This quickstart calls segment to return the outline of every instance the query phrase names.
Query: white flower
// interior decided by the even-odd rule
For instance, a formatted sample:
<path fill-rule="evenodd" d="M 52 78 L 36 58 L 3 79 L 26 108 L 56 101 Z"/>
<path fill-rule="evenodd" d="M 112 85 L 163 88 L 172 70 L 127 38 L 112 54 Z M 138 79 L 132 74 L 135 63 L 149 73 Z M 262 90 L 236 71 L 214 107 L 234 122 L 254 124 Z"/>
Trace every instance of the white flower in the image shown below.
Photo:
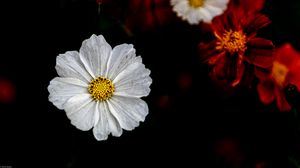
<path fill-rule="evenodd" d="M 93 134 L 97 140 L 105 140 L 110 133 L 114 136 L 120 136 L 122 133 L 122 128 L 126 130 L 132 130 L 139 125 L 139 121 L 144 121 L 148 111 L 148 105 L 140 98 L 149 94 L 152 81 L 149 75 L 151 70 L 145 68 L 140 56 L 136 57 L 135 50 L 132 45 L 128 44 L 119 45 L 113 48 L 107 43 L 102 35 L 99 36 L 93 35 L 83 42 L 79 52 L 75 51 L 71 51 L 58 55 L 56 61 L 56 70 L 59 76 L 50 81 L 48 88 L 49 94 L 49 99 L 58 109 L 64 109 L 72 124 L 79 129 L 85 131 L 90 130 L 93 126 Z"/>
<path fill-rule="evenodd" d="M 218 15 L 222 14 L 225 9 L 227 8 L 227 4 L 229 0 L 171 0 L 171 5 L 173 6 L 173 10 L 177 13 L 178 17 L 180 17 L 184 20 L 186 20 L 191 24 L 199 24 L 201 20 L 202 21 L 208 23 L 210 23 L 213 18 Z"/>

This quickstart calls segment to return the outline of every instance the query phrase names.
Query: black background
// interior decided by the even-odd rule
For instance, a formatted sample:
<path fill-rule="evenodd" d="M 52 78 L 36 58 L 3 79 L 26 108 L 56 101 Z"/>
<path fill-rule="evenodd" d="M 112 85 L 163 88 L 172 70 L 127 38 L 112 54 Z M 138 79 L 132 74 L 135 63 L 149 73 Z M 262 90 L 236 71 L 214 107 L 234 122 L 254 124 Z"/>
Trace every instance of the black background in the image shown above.
<path fill-rule="evenodd" d="M 57 0 L 55 1 L 12 1 L 1 4 L 1 46 L 0 77 L 8 79 L 15 85 L 16 91 L 15 101 L 8 103 L 1 103 L 0 114 L 0 166 L 26 167 L 112 167 L 116 165 L 140 167 L 181 164 L 185 167 L 213 167 L 223 168 L 233 167 L 235 158 L 231 159 L 217 153 L 217 144 L 227 139 L 237 147 L 233 149 L 242 160 L 239 167 L 254 168 L 258 163 L 262 163 L 269 167 L 283 168 L 294 167 L 290 160 L 299 157 L 299 124 L 294 113 L 281 113 L 275 110 L 274 105 L 265 106 L 260 103 L 255 88 L 238 88 L 229 93 L 223 93 L 209 80 L 207 67 L 200 64 L 197 52 L 197 43 L 210 36 L 200 31 L 198 26 L 191 26 L 179 20 L 170 23 L 147 31 L 134 31 L 134 36 L 128 36 L 116 23 L 107 28 L 99 26 L 98 4 L 91 0 Z M 110 136 L 107 141 L 96 141 L 91 131 L 83 132 L 71 125 L 64 111 L 59 110 L 48 101 L 48 94 L 47 87 L 50 80 L 57 76 L 54 66 L 57 54 L 79 49 L 83 40 L 88 38 L 93 34 L 103 34 L 109 44 L 113 46 L 124 43 L 134 44 L 138 55 L 142 56 L 144 64 L 150 69 L 153 82 L 151 86 L 152 91 L 148 97 L 142 98 L 149 104 L 149 114 L 144 122 L 133 131 L 124 131 L 123 135 L 118 138 Z M 262 12 L 269 16 L 272 21 L 271 25 L 261 30 L 259 35 L 272 40 L 277 47 L 288 41 L 300 51 L 300 2 L 295 1 L 267 1 Z M 110 15 L 103 4 L 102 19 Z M 119 0 L 116 4 L 125 5 L 120 8 L 126 8 L 126 2 Z"/>

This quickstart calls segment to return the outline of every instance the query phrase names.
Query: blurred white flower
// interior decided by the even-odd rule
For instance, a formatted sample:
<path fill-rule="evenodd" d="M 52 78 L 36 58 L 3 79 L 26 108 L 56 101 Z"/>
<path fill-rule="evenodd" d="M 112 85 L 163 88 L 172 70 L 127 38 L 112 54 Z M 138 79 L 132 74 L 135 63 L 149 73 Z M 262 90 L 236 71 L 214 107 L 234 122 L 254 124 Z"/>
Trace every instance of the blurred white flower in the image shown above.
<path fill-rule="evenodd" d="M 193 24 L 198 24 L 202 21 L 206 23 L 210 23 L 213 18 L 218 15 L 222 14 L 227 7 L 227 4 L 229 0 L 171 0 L 171 4 L 173 7 L 173 11 L 177 12 L 177 16 L 182 18 L 183 20 L 187 20 L 190 24 L 195 25 Z"/>
<path fill-rule="evenodd" d="M 145 68 L 140 56 L 137 57 L 133 45 L 127 44 L 119 45 L 113 48 L 107 43 L 102 35 L 93 35 L 83 42 L 79 52 L 75 51 L 71 51 L 58 55 L 56 61 L 56 70 L 59 76 L 50 81 L 48 88 L 49 94 L 49 99 L 58 109 L 64 109 L 72 124 L 79 129 L 85 131 L 90 130 L 93 126 L 93 134 L 97 140 L 106 140 L 110 133 L 114 136 L 120 136 L 122 133 L 122 128 L 126 130 L 132 130 L 139 125 L 139 121 L 144 121 L 148 111 L 148 105 L 140 98 L 149 94 L 152 81 L 150 77 L 150 70 Z"/>

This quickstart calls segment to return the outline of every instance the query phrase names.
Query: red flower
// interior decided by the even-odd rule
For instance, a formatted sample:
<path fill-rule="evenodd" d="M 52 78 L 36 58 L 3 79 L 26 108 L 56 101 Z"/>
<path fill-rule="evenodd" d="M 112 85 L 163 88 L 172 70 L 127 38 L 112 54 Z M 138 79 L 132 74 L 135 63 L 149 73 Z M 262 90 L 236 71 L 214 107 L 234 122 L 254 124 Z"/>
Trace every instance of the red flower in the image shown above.
<path fill-rule="evenodd" d="M 170 4 L 169 0 L 129 0 L 129 7 L 128 16 L 126 19 L 126 25 L 130 28 L 139 28 L 137 29 L 147 30 L 152 28 L 156 26 L 162 25 L 168 23 L 168 22 L 173 14 Z"/>
<path fill-rule="evenodd" d="M 10 103 L 14 101 L 15 99 L 16 93 L 14 92 L 16 92 L 14 84 L 9 80 L 7 79 L 0 78 L 0 103 Z"/>
<path fill-rule="evenodd" d="M 217 156 L 218 157 L 222 158 L 224 161 L 233 167 L 241 167 L 244 158 L 243 154 L 241 150 L 241 145 L 239 141 L 236 139 L 227 137 L 216 142 L 215 147 L 216 147 L 215 151 Z"/>
<path fill-rule="evenodd" d="M 253 65 L 260 68 L 267 68 L 272 66 L 273 58 L 273 51 L 274 47 L 271 41 L 261 38 L 256 37 L 256 33 L 260 28 L 264 27 L 270 23 L 270 20 L 264 15 L 258 13 L 257 11 L 260 7 L 260 5 L 252 5 L 254 8 L 245 7 L 248 1 L 246 0 L 240 2 L 238 7 L 234 1 L 230 4 L 228 9 L 223 15 L 215 17 L 212 22 L 212 28 L 215 36 L 215 40 L 209 44 L 200 44 L 201 55 L 212 67 L 212 75 L 224 80 L 232 86 L 239 84 L 244 74 L 247 65 Z M 251 2 L 255 4 L 255 1 Z"/>
<path fill-rule="evenodd" d="M 293 49 L 291 45 L 287 43 L 280 47 L 275 53 L 275 58 L 271 72 L 272 73 L 264 73 L 261 71 L 257 71 L 256 74 L 260 81 L 257 87 L 260 99 L 264 104 L 269 104 L 275 100 L 280 111 L 290 111 L 291 107 L 288 103 L 285 97 L 284 89 L 289 83 L 295 85 L 300 89 L 300 53 Z"/>
<path fill-rule="evenodd" d="M 246 11 L 251 12 L 256 12 L 260 11 L 263 7 L 265 3 L 265 0 L 231 0 L 229 4 L 229 7 L 232 8 L 238 8 L 240 7 Z"/>

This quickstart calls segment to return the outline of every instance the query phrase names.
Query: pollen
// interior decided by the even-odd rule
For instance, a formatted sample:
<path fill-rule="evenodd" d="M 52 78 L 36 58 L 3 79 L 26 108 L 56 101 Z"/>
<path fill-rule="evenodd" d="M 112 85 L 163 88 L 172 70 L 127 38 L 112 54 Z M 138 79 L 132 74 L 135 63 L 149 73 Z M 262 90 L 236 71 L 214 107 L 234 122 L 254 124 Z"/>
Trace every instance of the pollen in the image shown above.
<path fill-rule="evenodd" d="M 216 43 L 217 45 L 216 49 L 220 50 L 224 50 L 232 54 L 236 52 L 243 52 L 245 51 L 247 47 L 246 46 L 246 37 L 243 33 L 242 31 L 236 31 L 228 30 L 230 31 L 225 31 L 225 32 L 222 37 L 221 37 L 215 33 L 215 35 L 218 39 L 219 41 Z"/>
<path fill-rule="evenodd" d="M 198 8 L 203 6 L 204 4 L 204 0 L 189 0 L 189 5 L 194 8 Z"/>
<path fill-rule="evenodd" d="M 289 70 L 288 69 L 285 65 L 282 64 L 277 61 L 274 61 L 272 71 L 272 76 L 278 85 L 279 84 L 281 86 L 283 86 L 285 80 Z"/>
<path fill-rule="evenodd" d="M 88 91 L 91 95 L 92 98 L 97 101 L 103 101 L 107 100 L 112 97 L 114 90 L 115 90 L 112 81 L 104 77 L 99 77 L 97 78 L 92 80 L 89 85 L 88 87 Z"/>

